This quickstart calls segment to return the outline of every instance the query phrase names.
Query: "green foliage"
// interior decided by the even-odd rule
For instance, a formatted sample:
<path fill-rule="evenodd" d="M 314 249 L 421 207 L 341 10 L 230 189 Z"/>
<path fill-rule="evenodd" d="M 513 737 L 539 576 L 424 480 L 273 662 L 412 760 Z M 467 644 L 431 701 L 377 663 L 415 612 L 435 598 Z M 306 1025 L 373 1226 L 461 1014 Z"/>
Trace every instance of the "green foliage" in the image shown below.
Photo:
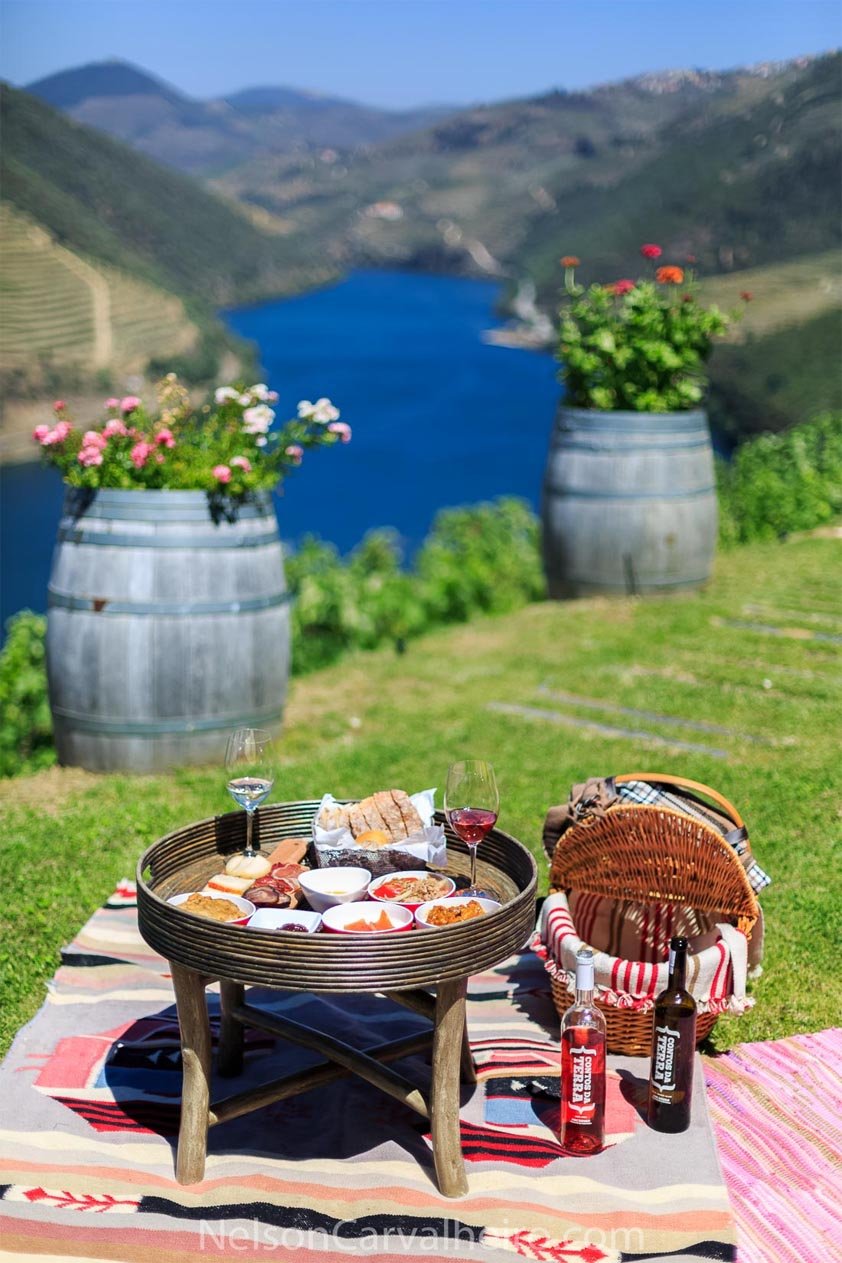
<path fill-rule="evenodd" d="M 276 413 L 268 405 L 277 401 L 277 395 L 261 383 L 217 388 L 214 400 L 194 411 L 189 395 L 172 372 L 157 384 L 159 411 L 149 412 L 137 395 L 106 401 L 107 422 L 83 431 L 73 426 L 63 400 L 54 404 L 57 420 L 53 428 L 45 424 L 36 428 L 32 437 L 40 444 L 43 460 L 59 469 L 66 483 L 74 487 L 204 490 L 217 499 L 220 510 L 258 492 L 272 489 L 289 471 L 301 464 L 305 449 L 350 441 L 350 427 L 338 421 L 339 412 L 327 398 L 299 403 L 298 415 L 281 429 L 268 432 Z"/>
<path fill-rule="evenodd" d="M 740 543 L 781 537 L 793 532 L 810 530 L 832 521 L 842 512 L 842 413 L 822 415 L 811 422 L 783 433 L 762 435 L 745 443 L 737 450 L 730 464 L 719 462 L 718 471 L 720 518 L 720 537 L 723 543 Z"/>
<path fill-rule="evenodd" d="M 495 503 L 468 508 L 444 510 L 437 516 L 431 533 L 418 555 L 416 566 L 431 620 L 440 623 L 467 621 L 477 612 L 503 613 L 545 596 L 545 585 L 540 557 L 539 524 L 527 505 L 518 499 L 504 498 Z"/>
<path fill-rule="evenodd" d="M 611 285 L 592 285 L 586 290 L 574 283 L 574 265 L 566 266 L 565 285 L 570 300 L 560 312 L 558 356 L 562 364 L 559 376 L 566 389 L 566 401 L 573 406 L 607 411 L 624 410 L 659 413 L 691 409 L 702 401 L 704 390 L 704 366 L 710 354 L 713 340 L 725 331 L 731 318 L 714 306 L 707 309 L 696 300 L 692 280 L 680 267 L 658 267 L 656 282 L 622 280 Z M 660 253 L 659 246 L 642 248 Z"/>
<path fill-rule="evenodd" d="M 494 503 L 440 512 L 409 573 L 401 569 L 401 552 L 396 533 L 387 529 L 370 532 L 344 563 L 334 546 L 309 536 L 286 562 L 287 579 L 296 599 L 293 606 L 293 673 L 303 674 L 328 664 L 350 648 L 368 649 L 391 643 L 402 653 L 407 641 L 438 625 L 466 621 L 480 613 L 503 613 L 545 595 L 538 541 L 538 521 L 527 505 L 515 499 L 502 499 Z"/>
<path fill-rule="evenodd" d="M 34 771 L 55 762 L 50 711 L 48 706 L 45 660 L 46 617 L 24 610 L 7 621 L 7 638 L 0 654 L 0 712 L 3 718 L 0 727 L 0 775 L 5 776 Z"/>
<path fill-rule="evenodd" d="M 842 412 L 842 374 L 839 367 L 839 356 L 842 345 L 842 309 L 837 308 L 805 321 L 762 336 L 751 336 L 738 343 L 725 343 L 717 346 L 711 360 L 711 387 L 708 400 L 710 422 L 718 433 L 731 438 L 747 438 L 755 434 L 784 430 L 804 423 L 823 411 Z"/>

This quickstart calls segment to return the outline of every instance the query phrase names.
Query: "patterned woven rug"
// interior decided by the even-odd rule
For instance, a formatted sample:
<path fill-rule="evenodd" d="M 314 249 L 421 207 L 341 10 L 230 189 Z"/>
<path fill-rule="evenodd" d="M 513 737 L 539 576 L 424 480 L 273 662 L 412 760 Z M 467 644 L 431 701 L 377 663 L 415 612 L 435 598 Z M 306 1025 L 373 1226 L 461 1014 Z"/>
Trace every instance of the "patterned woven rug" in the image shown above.
<path fill-rule="evenodd" d="M 635 1107 L 649 1067 L 640 1059 L 613 1058 L 608 1100 L 609 1146 L 602 1154 L 586 1160 L 566 1158 L 558 1147 L 558 1026 L 541 961 L 526 953 L 471 981 L 468 1019 L 481 1082 L 463 1097 L 462 1136 L 471 1192 L 459 1201 L 442 1198 L 435 1189 L 426 1123 L 359 1080 L 343 1081 L 212 1129 L 206 1177 L 198 1186 L 181 1187 L 172 1176 L 181 1076 L 178 1032 L 166 963 L 149 951 L 137 933 L 132 887 L 125 883 L 67 949 L 43 1009 L 19 1035 L 0 1072 L 0 1250 L 14 1257 L 173 1261 L 254 1255 L 296 1263 L 355 1259 L 506 1260 L 517 1258 L 575 1263 L 734 1258 L 735 1228 L 708 1118 L 698 1063 L 694 1124 L 682 1137 L 657 1136 L 644 1126 Z M 375 998 L 321 998 L 264 992 L 256 1000 L 366 1046 L 416 1029 L 422 1019 Z M 309 1055 L 256 1032 L 248 1040 L 242 1079 L 224 1081 L 225 1094 L 308 1063 Z M 723 1099 L 730 1081 L 721 1061 L 715 1068 Z M 426 1063 L 417 1057 L 408 1072 L 423 1078 Z"/>

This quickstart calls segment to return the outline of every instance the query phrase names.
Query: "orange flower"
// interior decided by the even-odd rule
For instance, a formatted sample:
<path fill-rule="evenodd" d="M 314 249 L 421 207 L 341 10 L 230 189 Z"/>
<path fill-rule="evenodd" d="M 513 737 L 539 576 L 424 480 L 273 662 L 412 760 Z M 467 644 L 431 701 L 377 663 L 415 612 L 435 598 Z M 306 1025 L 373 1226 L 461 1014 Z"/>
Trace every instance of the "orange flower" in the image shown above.
<path fill-rule="evenodd" d="M 577 256 L 568 255 L 561 257 L 560 262 L 564 268 L 571 268 L 579 266 L 580 260 Z"/>
<path fill-rule="evenodd" d="M 634 289 L 635 285 L 633 281 L 626 278 L 624 278 L 605 286 L 606 291 L 617 296 L 622 296 Z"/>
<path fill-rule="evenodd" d="M 684 279 L 684 272 L 680 267 L 674 266 L 662 266 L 656 270 L 656 281 L 662 284 L 673 284 L 678 285 L 683 283 Z"/>

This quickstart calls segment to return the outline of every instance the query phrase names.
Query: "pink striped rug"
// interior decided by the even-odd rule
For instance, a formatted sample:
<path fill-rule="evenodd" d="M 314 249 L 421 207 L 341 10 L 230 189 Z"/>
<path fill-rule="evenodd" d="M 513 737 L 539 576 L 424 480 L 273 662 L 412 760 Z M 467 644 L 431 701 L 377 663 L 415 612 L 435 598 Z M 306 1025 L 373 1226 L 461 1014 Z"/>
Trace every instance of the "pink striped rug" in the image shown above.
<path fill-rule="evenodd" d="M 842 1180 L 839 1175 L 842 1162 L 842 1028 L 778 1040 L 744 1044 L 723 1056 L 703 1058 L 709 1110 L 714 1125 L 721 1162 L 737 1224 L 739 1263 L 828 1263 L 842 1256 Z"/>

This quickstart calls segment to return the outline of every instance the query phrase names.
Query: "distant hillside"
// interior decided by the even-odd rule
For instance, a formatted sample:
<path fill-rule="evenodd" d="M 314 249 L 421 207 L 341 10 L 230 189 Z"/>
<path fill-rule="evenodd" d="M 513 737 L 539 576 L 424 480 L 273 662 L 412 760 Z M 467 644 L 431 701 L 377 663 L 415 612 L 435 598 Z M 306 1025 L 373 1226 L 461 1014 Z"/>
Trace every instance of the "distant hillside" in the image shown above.
<path fill-rule="evenodd" d="M 607 187 L 584 179 L 567 188 L 558 214 L 535 221 L 519 252 L 519 261 L 549 297 L 558 286 L 558 254 L 572 253 L 582 257 L 584 280 L 632 274 L 639 265 L 639 242 L 658 241 L 672 260 L 679 262 L 689 253 L 695 256 L 703 273 L 724 272 L 838 247 L 842 241 L 840 190 L 842 186 L 842 134 L 839 124 L 842 101 L 842 57 L 837 53 L 788 70 L 704 111 L 687 111 L 663 131 L 651 159 L 630 172 L 618 172 Z"/>
<path fill-rule="evenodd" d="M 333 274 L 327 263 L 258 230 L 241 211 L 188 178 L 161 166 L 98 132 L 75 123 L 28 94 L 4 87 L 0 96 L 1 127 L 0 180 L 5 207 L 0 224 L 0 342 L 0 377 L 6 396 L 22 398 L 88 388 L 143 371 L 150 359 L 178 368 L 189 380 L 212 378 L 225 354 L 232 372 L 244 351 L 216 320 L 215 311 L 220 304 L 291 292 Z"/>
<path fill-rule="evenodd" d="M 297 250 L 297 264 L 282 240 L 261 233 L 241 211 L 183 175 L 164 168 L 94 130 L 74 123 L 28 94 L 6 87 L 0 96 L 3 141 L 0 163 L 3 198 L 38 221 L 63 245 L 133 273 L 179 295 L 188 295 L 213 305 L 296 289 L 304 279 L 307 255 Z"/>
<path fill-rule="evenodd" d="M 409 111 L 390 111 L 284 87 L 253 87 L 218 100 L 196 101 L 138 68 L 115 60 L 69 69 L 27 85 L 27 91 L 70 116 L 126 142 L 159 161 L 191 174 L 217 174 L 259 154 L 313 147 L 353 148 L 378 143 L 401 133 L 422 128 L 447 111 L 440 108 Z"/>

